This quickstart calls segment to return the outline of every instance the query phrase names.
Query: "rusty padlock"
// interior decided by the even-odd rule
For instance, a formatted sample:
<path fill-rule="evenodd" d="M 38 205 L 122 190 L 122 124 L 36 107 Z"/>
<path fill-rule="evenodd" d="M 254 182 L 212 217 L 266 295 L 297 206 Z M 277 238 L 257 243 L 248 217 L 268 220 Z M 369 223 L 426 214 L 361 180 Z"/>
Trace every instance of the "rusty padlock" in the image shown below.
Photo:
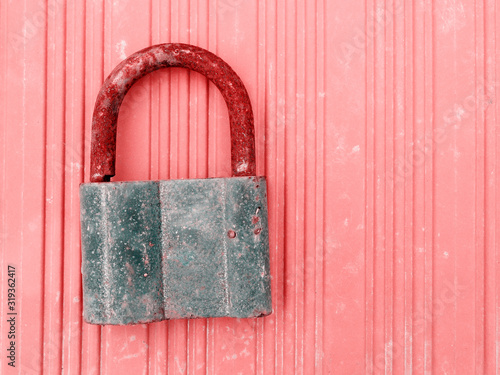
<path fill-rule="evenodd" d="M 267 215 L 266 178 L 256 176 L 253 115 L 248 94 L 240 79 L 227 63 L 208 51 L 191 45 L 181 44 L 161 44 L 144 49 L 132 55 L 117 66 L 105 81 L 97 98 L 92 121 L 92 136 L 90 182 L 80 185 L 81 212 L 83 294 L 84 320 L 96 324 L 128 324 L 153 322 L 166 319 L 208 317 L 256 317 L 268 315 L 272 312 L 271 301 Z M 109 182 L 115 172 L 116 128 L 119 108 L 127 92 L 136 81 L 150 72 L 165 67 L 183 67 L 202 73 L 218 87 L 228 106 L 231 130 L 232 178 L 220 178 L 155 181 Z"/>

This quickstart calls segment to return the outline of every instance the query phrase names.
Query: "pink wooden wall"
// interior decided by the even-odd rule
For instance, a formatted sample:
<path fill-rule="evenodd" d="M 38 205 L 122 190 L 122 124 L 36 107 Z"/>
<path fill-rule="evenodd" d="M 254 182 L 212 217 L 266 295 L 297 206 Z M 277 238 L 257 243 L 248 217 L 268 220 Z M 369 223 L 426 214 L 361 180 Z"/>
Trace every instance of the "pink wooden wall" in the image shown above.
<path fill-rule="evenodd" d="M 330 0 L 261 1 L 253 0 L 117 0 L 71 1 L 5 0 L 0 2 L 0 195 L 0 284 L 0 369 L 2 374 L 261 374 L 423 374 L 492 374 L 500 372 L 500 220 L 498 202 L 500 191 L 500 55 L 500 3 L 495 0 L 376 0 L 354 1 Z M 161 42 L 185 42 L 205 47 L 225 59 L 239 74 L 249 90 L 256 117 L 258 172 L 268 176 L 272 281 L 274 314 L 258 320 L 214 319 L 170 322 L 124 327 L 97 327 L 82 322 L 78 185 L 88 179 L 90 123 L 94 101 L 103 79 L 121 59 L 141 48 Z M 200 75 L 179 70 L 159 71 L 140 81 L 129 93 L 119 117 L 117 180 L 230 176 L 227 112 L 219 92 Z M 17 306 L 16 369 L 7 366 L 7 264 L 16 266 Z"/>

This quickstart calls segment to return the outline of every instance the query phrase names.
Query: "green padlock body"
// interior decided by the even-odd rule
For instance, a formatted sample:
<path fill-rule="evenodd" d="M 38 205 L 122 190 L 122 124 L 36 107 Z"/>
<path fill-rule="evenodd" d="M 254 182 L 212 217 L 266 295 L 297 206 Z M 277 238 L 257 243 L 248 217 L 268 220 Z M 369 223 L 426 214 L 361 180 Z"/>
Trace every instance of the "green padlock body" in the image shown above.
<path fill-rule="evenodd" d="M 270 314 L 272 310 L 271 301 L 266 183 L 265 177 L 235 177 L 229 178 L 153 181 L 86 183 L 80 186 L 82 235 L 82 263 L 84 318 L 87 322 L 97 324 L 132 324 L 179 318 L 224 317 L 256 317 Z"/>

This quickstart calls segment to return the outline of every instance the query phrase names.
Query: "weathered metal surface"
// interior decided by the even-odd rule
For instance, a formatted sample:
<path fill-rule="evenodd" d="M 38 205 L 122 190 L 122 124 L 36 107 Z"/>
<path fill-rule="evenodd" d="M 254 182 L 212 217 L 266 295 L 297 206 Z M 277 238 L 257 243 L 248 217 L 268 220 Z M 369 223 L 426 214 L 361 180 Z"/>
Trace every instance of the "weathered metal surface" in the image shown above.
<path fill-rule="evenodd" d="M 97 98 L 92 121 L 91 182 L 109 181 L 115 173 L 116 143 L 116 126 L 120 106 L 126 94 L 133 84 L 141 78 L 151 72 L 161 68 L 174 67 L 184 67 L 203 74 L 217 86 L 228 106 L 231 129 L 231 140 L 232 170 L 233 176 L 252 176 L 256 174 L 255 162 L 253 114 L 248 94 L 241 80 L 231 67 L 220 58 L 207 50 L 195 46 L 184 44 L 161 44 L 146 48 L 133 54 L 116 66 L 104 83 Z"/>
<path fill-rule="evenodd" d="M 266 191 L 265 178 L 255 176 L 255 148 L 253 116 L 248 94 L 241 80 L 227 64 L 209 51 L 187 44 L 161 44 L 144 49 L 132 55 L 116 67 L 104 83 L 97 98 L 93 116 L 92 132 L 90 184 L 81 184 L 81 204 L 84 317 L 88 322 L 98 324 L 126 324 L 151 322 L 165 319 L 207 317 L 256 317 L 270 314 L 272 310 L 270 286 Z M 251 176 L 224 179 L 142 182 L 125 182 L 105 183 L 114 175 L 116 152 L 116 125 L 120 106 L 126 93 L 135 82 L 146 74 L 163 67 L 185 67 L 204 74 L 219 88 L 228 106 L 231 130 L 233 176 Z"/>
<path fill-rule="evenodd" d="M 264 177 L 241 177 L 235 178 L 99 183 L 81 184 L 81 210 L 83 258 L 84 317 L 87 322 L 98 324 L 124 324 L 149 322 L 166 319 L 206 317 L 255 317 L 271 314 L 271 300 L 268 245 L 266 182 Z"/>

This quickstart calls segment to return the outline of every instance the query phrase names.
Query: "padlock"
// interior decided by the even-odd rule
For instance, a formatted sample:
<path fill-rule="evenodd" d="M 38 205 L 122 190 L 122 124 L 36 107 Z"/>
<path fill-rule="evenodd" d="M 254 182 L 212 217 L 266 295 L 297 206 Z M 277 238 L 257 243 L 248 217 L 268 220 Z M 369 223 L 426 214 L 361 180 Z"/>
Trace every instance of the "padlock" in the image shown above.
<path fill-rule="evenodd" d="M 253 115 L 248 94 L 241 80 L 227 63 L 207 50 L 187 44 L 160 44 L 142 50 L 130 56 L 116 67 L 103 84 L 96 101 L 92 123 L 90 182 L 80 185 L 83 294 L 83 316 L 87 322 L 95 324 L 133 324 L 180 318 L 234 317 L 239 318 L 266 316 L 272 312 L 270 280 L 266 178 L 256 176 Z M 127 92 L 136 81 L 150 72 L 165 67 L 184 67 L 203 74 L 218 87 L 228 107 L 231 130 L 232 178 L 110 182 L 115 173 L 116 129 L 119 108 Z"/>

